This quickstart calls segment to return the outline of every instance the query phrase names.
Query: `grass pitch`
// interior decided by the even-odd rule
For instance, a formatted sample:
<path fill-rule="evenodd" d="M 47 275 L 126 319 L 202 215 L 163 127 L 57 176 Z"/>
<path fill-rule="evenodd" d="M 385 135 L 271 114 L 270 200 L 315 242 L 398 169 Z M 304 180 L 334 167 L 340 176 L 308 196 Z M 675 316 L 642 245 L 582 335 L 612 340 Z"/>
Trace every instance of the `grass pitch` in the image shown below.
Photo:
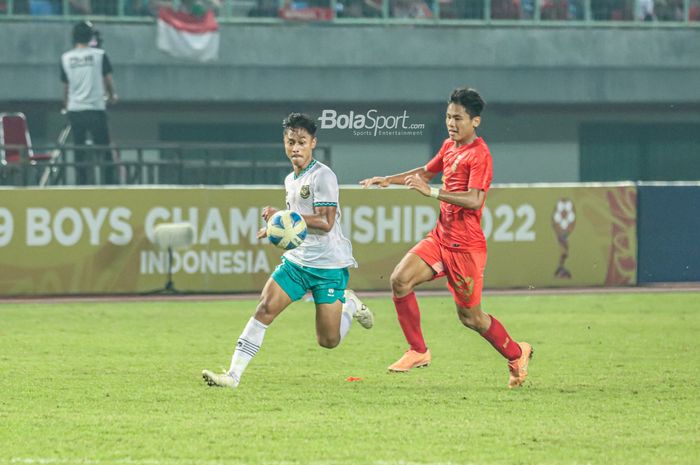
<path fill-rule="evenodd" d="M 235 341 L 255 307 L 254 301 L 34 304 L 0 304 L 0 464 L 289 465 L 520 464 L 696 464 L 700 462 L 700 402 L 698 398 L 700 358 L 697 337 L 700 327 L 700 293 L 656 294 L 638 293 L 560 296 L 488 296 L 483 305 L 503 322 L 514 338 L 530 341 L 536 349 L 527 384 L 520 390 L 508 391 L 506 363 L 483 339 L 459 324 L 450 297 L 420 297 L 425 336 L 433 354 L 433 366 L 405 374 L 388 374 L 385 368 L 406 350 L 390 299 L 365 299 L 375 312 L 375 327 L 368 332 L 356 324 L 342 345 L 330 351 L 316 346 L 312 303 L 298 303 L 287 309 L 268 331 L 261 351 L 251 363 L 238 390 L 207 388 L 200 378 L 200 370 L 227 367 Z M 348 382 L 347 377 L 360 377 L 362 381 Z"/>

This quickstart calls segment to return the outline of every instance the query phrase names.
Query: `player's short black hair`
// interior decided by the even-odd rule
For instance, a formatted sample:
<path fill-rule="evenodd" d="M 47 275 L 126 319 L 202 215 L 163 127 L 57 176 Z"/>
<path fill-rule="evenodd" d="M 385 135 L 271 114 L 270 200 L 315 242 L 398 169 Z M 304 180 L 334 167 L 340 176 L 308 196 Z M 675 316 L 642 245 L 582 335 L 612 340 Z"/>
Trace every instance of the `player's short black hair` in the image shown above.
<path fill-rule="evenodd" d="M 283 132 L 288 131 L 286 130 L 303 128 L 314 138 L 317 128 L 315 121 L 309 116 L 305 114 L 296 112 L 288 115 L 288 117 L 284 119 L 282 124 L 283 128 Z"/>
<path fill-rule="evenodd" d="M 95 34 L 95 30 L 94 27 L 90 21 L 82 21 L 75 25 L 72 32 L 73 44 L 88 44 L 93 38 Z"/>
<path fill-rule="evenodd" d="M 454 90 L 450 96 L 447 104 L 454 103 L 463 106 L 472 119 L 477 116 L 480 116 L 485 106 L 485 102 L 478 92 L 474 88 L 461 87 Z"/>

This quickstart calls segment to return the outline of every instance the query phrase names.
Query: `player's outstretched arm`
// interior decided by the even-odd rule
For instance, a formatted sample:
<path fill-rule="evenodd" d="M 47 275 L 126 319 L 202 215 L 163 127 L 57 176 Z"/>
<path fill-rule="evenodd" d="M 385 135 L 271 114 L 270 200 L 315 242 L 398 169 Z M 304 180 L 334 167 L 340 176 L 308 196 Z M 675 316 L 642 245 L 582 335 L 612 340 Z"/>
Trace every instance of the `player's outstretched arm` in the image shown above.
<path fill-rule="evenodd" d="M 428 171 L 423 167 L 419 167 L 412 170 L 390 176 L 376 176 L 362 180 L 359 184 L 366 188 L 373 186 L 383 187 L 381 188 L 387 187 L 392 184 L 397 185 L 405 185 L 407 177 L 418 175 L 427 182 L 433 178 L 436 174 Z"/>
<path fill-rule="evenodd" d="M 457 192 L 448 192 L 439 188 L 436 197 L 437 198 L 442 201 L 459 206 L 474 210 L 480 209 L 483 205 L 486 199 L 486 192 L 480 189 L 476 189 L 472 188 L 467 191 Z"/>
<path fill-rule="evenodd" d="M 474 210 L 478 210 L 484 204 L 486 197 L 486 192 L 480 189 L 470 189 L 466 191 L 450 192 L 436 187 L 432 187 L 422 178 L 418 175 L 414 175 L 406 178 L 405 185 L 409 188 L 417 191 L 425 196 L 433 197 L 445 202 L 462 207 Z"/>

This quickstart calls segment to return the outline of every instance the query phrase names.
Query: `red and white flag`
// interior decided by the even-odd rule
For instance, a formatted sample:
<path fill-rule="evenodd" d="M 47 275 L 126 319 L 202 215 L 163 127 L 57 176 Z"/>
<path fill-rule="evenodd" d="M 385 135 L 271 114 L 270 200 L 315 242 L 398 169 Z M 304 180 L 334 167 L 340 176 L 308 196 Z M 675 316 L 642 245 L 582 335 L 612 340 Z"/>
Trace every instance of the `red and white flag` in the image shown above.
<path fill-rule="evenodd" d="M 218 25 L 213 10 L 208 10 L 201 18 L 184 12 L 176 11 L 166 7 L 160 7 L 157 24 L 157 47 L 175 57 L 205 62 L 218 59 L 219 43 L 219 34 Z"/>

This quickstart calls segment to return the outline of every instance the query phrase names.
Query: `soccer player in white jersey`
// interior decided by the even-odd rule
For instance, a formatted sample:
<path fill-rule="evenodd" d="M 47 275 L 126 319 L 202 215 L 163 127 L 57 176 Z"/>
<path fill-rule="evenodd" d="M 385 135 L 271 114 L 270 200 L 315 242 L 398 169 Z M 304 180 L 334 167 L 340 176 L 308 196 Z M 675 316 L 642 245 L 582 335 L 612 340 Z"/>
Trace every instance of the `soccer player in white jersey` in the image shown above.
<path fill-rule="evenodd" d="M 286 154 L 292 164 L 293 170 L 285 179 L 286 207 L 302 215 L 308 227 L 307 237 L 300 246 L 284 253 L 280 264 L 271 275 L 263 289 L 255 314 L 251 317 L 237 342 L 229 370 L 219 375 L 206 369 L 201 373 L 207 385 L 233 388 L 237 387 L 248 364 L 260 349 L 267 328 L 283 310 L 293 302 L 302 298 L 308 290 L 312 292 L 316 308 L 316 332 L 319 345 L 326 348 L 335 348 L 347 334 L 354 317 L 365 329 L 373 326 L 373 314 L 351 290 L 346 290 L 349 274 L 348 268 L 358 266 L 352 255 L 351 242 L 343 236 L 340 225 L 339 190 L 336 176 L 331 169 L 313 158 L 313 151 L 316 146 L 316 124 L 309 116 L 293 112 L 283 121 L 283 136 Z M 267 221 L 278 209 L 266 205 L 261 216 Z M 264 227 L 258 233 L 258 238 L 267 237 Z"/>

